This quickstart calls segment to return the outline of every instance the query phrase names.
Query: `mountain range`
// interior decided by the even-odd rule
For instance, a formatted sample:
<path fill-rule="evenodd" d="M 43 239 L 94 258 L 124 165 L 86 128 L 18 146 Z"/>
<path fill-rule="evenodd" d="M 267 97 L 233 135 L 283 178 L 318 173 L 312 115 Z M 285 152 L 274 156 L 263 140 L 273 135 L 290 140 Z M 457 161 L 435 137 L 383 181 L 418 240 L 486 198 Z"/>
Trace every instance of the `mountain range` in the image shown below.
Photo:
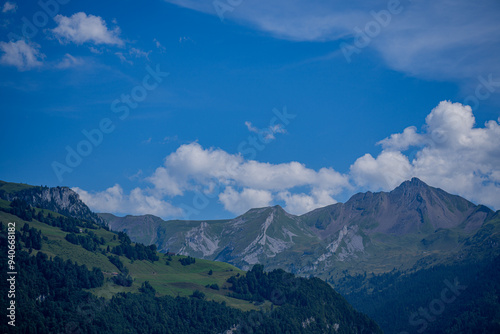
<path fill-rule="evenodd" d="M 151 245 L 170 257 L 203 261 L 187 271 L 178 264 L 165 267 L 157 262 L 150 263 L 119 256 L 135 280 L 130 291 L 139 291 L 145 280 L 150 280 L 159 293 L 188 295 L 196 289 L 202 291 L 215 300 L 224 301 L 231 307 L 248 310 L 242 300 L 258 303 L 265 302 L 263 306 L 250 305 L 251 309 L 267 307 L 272 296 L 246 279 L 233 279 L 234 294 L 209 288 L 212 279 L 201 271 L 210 268 L 225 268 L 213 278 L 227 290 L 227 278 L 233 270 L 251 270 L 251 277 L 259 277 L 265 286 L 274 272 L 284 276 L 282 269 L 300 276 L 317 280 L 304 296 L 289 287 L 280 285 L 280 290 L 287 288 L 299 307 L 323 299 L 319 290 L 325 289 L 317 278 L 327 282 L 358 310 L 375 320 L 385 333 L 500 333 L 500 213 L 428 185 L 414 177 L 389 192 L 367 192 L 354 195 L 347 202 L 334 204 L 299 216 L 291 215 L 279 206 L 252 209 L 235 219 L 211 221 L 166 221 L 152 215 L 119 217 L 106 213 L 94 214 L 71 189 L 65 187 L 51 188 L 0 182 L 0 218 L 15 214 L 22 219 L 61 220 L 63 216 L 75 218 L 81 227 L 99 226 L 98 231 L 109 229 L 119 234 L 122 243 L 125 235 L 138 244 Z M 66 240 L 82 242 L 96 237 L 92 232 L 80 227 L 80 236 L 64 240 L 64 232 L 51 230 L 37 221 L 33 225 L 48 235 L 42 239 L 42 250 L 89 265 L 98 264 L 108 276 L 116 266 L 107 259 L 113 254 L 121 254 L 110 232 L 97 232 L 105 238 L 104 245 L 84 254 Z M 105 276 L 107 283 L 93 292 L 101 296 L 112 296 L 121 290 Z M 359 314 L 359 328 L 376 328 Z M 309 325 L 315 315 L 296 325 L 315 332 Z M 327 312 L 342 317 L 338 312 L 339 302 Z M 284 322 L 290 321 L 284 307 L 279 307 Z M 353 320 L 345 320 L 343 329 L 351 333 L 348 324 Z M 207 288 L 198 283 L 209 281 Z M 262 276 L 263 267 L 270 276 Z M 331 293 L 327 288 L 324 292 L 330 297 Z M 301 315 L 304 309 L 295 309 Z"/>
<path fill-rule="evenodd" d="M 356 194 L 345 203 L 338 203 L 298 216 L 289 214 L 280 206 L 252 209 L 242 215 L 231 220 L 207 221 L 165 221 L 152 215 L 119 217 L 109 214 L 99 214 L 113 230 L 126 232 L 133 240 L 147 244 L 154 244 L 161 250 L 212 260 L 230 263 L 246 271 L 257 263 L 262 264 L 268 269 L 280 268 L 304 276 L 312 275 L 333 282 L 341 278 L 347 271 L 351 274 L 370 273 L 378 274 L 388 272 L 394 269 L 407 270 L 418 264 L 421 269 L 457 256 L 466 249 L 468 240 L 499 214 L 484 206 L 474 204 L 458 196 L 450 194 L 440 189 L 429 186 L 417 178 L 412 178 L 390 192 L 369 192 Z"/>

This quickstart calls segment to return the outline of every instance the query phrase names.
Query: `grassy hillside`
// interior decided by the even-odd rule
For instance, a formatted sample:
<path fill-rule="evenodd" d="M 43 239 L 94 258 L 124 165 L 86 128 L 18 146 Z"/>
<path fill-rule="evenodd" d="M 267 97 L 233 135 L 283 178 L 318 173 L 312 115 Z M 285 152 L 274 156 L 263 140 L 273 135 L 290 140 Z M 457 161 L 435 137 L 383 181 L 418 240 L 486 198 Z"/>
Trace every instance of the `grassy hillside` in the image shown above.
<path fill-rule="evenodd" d="M 179 261 L 184 256 L 170 256 L 171 260 L 167 266 L 167 255 L 158 253 L 160 260 L 154 262 L 143 260 L 132 261 L 123 256 L 118 257 L 127 268 L 134 281 L 131 287 L 118 286 L 110 279 L 120 271 L 106 257 L 113 254 L 106 252 L 108 246 L 111 248 L 119 244 L 114 233 L 101 228 L 91 231 L 105 240 L 105 244 L 99 246 L 99 250 L 92 252 L 85 250 L 82 246 L 73 244 L 64 239 L 68 233 L 56 227 L 50 226 L 35 220 L 28 222 L 8 213 L 0 211 L 0 221 L 4 226 L 9 222 L 16 222 L 16 229 L 20 232 L 25 224 L 41 231 L 44 238 L 41 251 L 51 257 L 59 256 L 64 260 L 70 259 L 80 265 L 85 265 L 89 268 L 96 267 L 101 268 L 105 276 L 106 281 L 103 287 L 89 290 L 97 296 L 108 298 L 119 292 L 137 292 L 143 282 L 149 281 L 159 296 L 167 295 L 172 296 L 190 296 L 196 289 L 206 294 L 206 299 L 225 303 L 229 306 L 245 310 L 257 309 L 258 308 L 249 302 L 229 297 L 226 282 L 229 277 L 239 274 L 244 274 L 244 272 L 231 265 L 224 263 L 197 259 L 195 263 L 184 267 Z M 206 286 L 215 284 L 219 286 L 221 290 L 215 290 Z M 8 207 L 9 202 L 1 201 L 0 206 Z M 38 251 L 33 250 L 32 255 L 36 255 Z M 81 235 L 89 235 L 83 230 Z M 50 212 L 44 209 L 44 215 Z M 58 215 L 51 212 L 54 217 Z"/>

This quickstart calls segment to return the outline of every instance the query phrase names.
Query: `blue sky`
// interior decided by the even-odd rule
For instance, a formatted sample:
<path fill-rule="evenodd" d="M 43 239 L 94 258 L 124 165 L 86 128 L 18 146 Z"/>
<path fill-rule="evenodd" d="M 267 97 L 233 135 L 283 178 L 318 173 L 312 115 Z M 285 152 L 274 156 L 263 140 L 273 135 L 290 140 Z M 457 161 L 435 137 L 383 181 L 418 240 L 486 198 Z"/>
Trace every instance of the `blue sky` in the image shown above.
<path fill-rule="evenodd" d="M 51 0 L 28 4 L 11 0 L 0 3 L 0 108 L 2 115 L 0 174 L 2 180 L 40 185 L 73 187 L 94 211 L 120 214 L 154 214 L 164 218 L 209 219 L 233 217 L 251 208 L 279 204 L 295 215 L 346 199 L 356 192 L 390 190 L 412 176 L 478 203 L 500 210 L 500 61 L 500 4 L 496 1 L 371 1 L 349 4 L 340 1 L 264 0 L 217 1 L 168 0 L 149 1 L 147 5 L 133 1 L 85 1 Z"/>

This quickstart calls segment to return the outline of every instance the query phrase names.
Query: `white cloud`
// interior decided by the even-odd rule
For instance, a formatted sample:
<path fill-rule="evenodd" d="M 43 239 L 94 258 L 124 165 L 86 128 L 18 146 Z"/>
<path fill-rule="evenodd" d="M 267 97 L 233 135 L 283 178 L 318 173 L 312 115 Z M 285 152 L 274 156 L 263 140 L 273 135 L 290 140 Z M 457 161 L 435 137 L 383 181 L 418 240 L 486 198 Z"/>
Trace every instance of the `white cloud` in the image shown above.
<path fill-rule="evenodd" d="M 365 187 L 374 190 L 391 190 L 405 180 L 410 179 L 412 175 L 412 169 L 407 157 L 399 152 L 389 151 L 384 151 L 375 159 L 372 155 L 367 154 L 357 159 L 355 163 L 351 167 L 351 177 L 358 186 Z"/>
<path fill-rule="evenodd" d="M 230 154 L 220 149 L 205 149 L 197 143 L 192 143 L 187 145 L 183 145 L 165 159 L 164 166 L 157 169 L 153 175 L 147 179 L 158 193 L 168 196 L 182 196 L 189 191 L 202 191 L 206 193 L 211 193 L 215 190 L 220 192 L 219 199 L 227 210 L 234 213 L 240 213 L 249 209 L 256 205 L 264 206 L 275 200 L 283 200 L 288 203 L 287 208 L 296 213 L 305 213 L 305 208 L 316 208 L 322 205 L 332 204 L 336 202 L 331 196 L 339 193 L 349 186 L 348 177 L 330 168 L 323 168 L 318 171 L 312 170 L 297 162 L 278 164 L 273 164 L 244 160 L 242 156 Z M 293 188 L 304 187 L 299 194 L 303 200 L 311 196 L 311 201 L 296 208 L 292 205 L 295 198 L 291 195 L 290 191 L 298 192 Z"/>
<path fill-rule="evenodd" d="M 219 194 L 219 199 L 223 204 L 226 210 L 235 214 L 242 214 L 252 208 L 257 208 L 270 206 L 273 199 L 271 192 L 264 190 L 259 190 L 247 188 L 243 189 L 240 193 L 231 187 L 227 187 L 224 192 Z"/>
<path fill-rule="evenodd" d="M 5 2 L 3 7 L 2 9 L 2 13 L 12 12 L 16 12 L 18 7 L 16 3 L 13 3 L 8 1 L 6 2 Z"/>
<path fill-rule="evenodd" d="M 224 185 L 235 185 L 239 187 L 272 191 L 281 191 L 297 187 L 307 186 L 313 188 L 327 188 L 338 192 L 348 185 L 347 177 L 329 168 L 323 168 L 318 171 L 312 170 L 297 162 L 278 164 L 270 164 L 251 160 L 246 162 L 241 155 L 233 155 L 219 149 L 205 149 L 197 143 L 183 145 L 175 152 L 166 157 L 164 167 L 159 167 L 148 181 L 154 184 L 156 189 L 168 195 L 181 195 L 187 190 L 193 190 L 200 186 L 204 186 L 215 180 Z"/>
<path fill-rule="evenodd" d="M 135 214 L 146 213 L 156 214 L 165 217 L 171 217 L 181 212 L 169 203 L 169 199 L 184 196 L 189 201 L 195 193 L 204 194 L 211 198 L 217 197 L 227 211 L 238 214 L 242 213 L 254 207 L 268 206 L 275 201 L 285 201 L 289 210 L 294 213 L 304 213 L 310 209 L 335 203 L 334 196 L 349 186 L 348 178 L 330 168 L 323 168 L 318 171 L 312 170 L 297 162 L 273 164 L 245 160 L 242 156 L 228 153 L 220 149 L 205 149 L 196 142 L 180 147 L 165 158 L 164 166 L 160 167 L 149 177 L 144 179 L 154 186 L 147 190 L 135 189 L 127 196 L 118 184 L 102 192 L 92 194 L 82 189 L 75 189 L 93 210 Z M 300 191 L 294 188 L 301 187 Z"/>
<path fill-rule="evenodd" d="M 485 123 L 484 127 L 475 127 L 475 119 L 470 107 L 457 103 L 442 101 L 426 118 L 426 122 L 421 133 L 416 133 L 413 129 L 390 137 L 380 142 L 386 148 L 391 150 L 384 150 L 376 159 L 368 154 L 358 159 L 351 167 L 351 175 L 354 181 L 359 186 L 374 190 L 390 190 L 400 182 L 413 176 L 418 177 L 432 186 L 440 187 L 447 191 L 460 195 L 470 200 L 496 208 L 500 208 L 500 139 L 500 124 L 493 120 Z M 418 146 L 415 156 L 411 162 L 404 152 L 410 144 Z"/>
<path fill-rule="evenodd" d="M 52 30 L 52 31 L 60 41 L 65 41 L 72 42 L 76 44 L 81 44 L 88 43 L 99 44 L 116 45 L 120 46 L 125 43 L 119 38 L 120 31 L 119 26 L 112 30 L 108 30 L 106 23 L 101 17 L 87 14 L 83 12 L 73 14 L 71 17 L 66 17 L 62 15 L 55 16 L 54 19 L 58 26 Z"/>
<path fill-rule="evenodd" d="M 120 214 L 132 214 L 137 215 L 150 214 L 164 217 L 173 216 L 181 216 L 182 210 L 175 207 L 171 204 L 151 195 L 146 195 L 144 190 L 137 188 L 131 191 L 130 195 L 126 195 L 120 185 L 116 184 L 115 186 L 109 188 L 104 191 L 95 193 L 90 193 L 77 187 L 71 189 L 79 194 L 82 201 L 90 207 L 93 211 Z"/>
<path fill-rule="evenodd" d="M 292 214 L 300 215 L 318 208 L 327 206 L 338 202 L 332 198 L 332 193 L 327 190 L 313 190 L 311 195 L 303 194 L 305 193 L 294 194 L 288 191 L 278 193 L 278 198 L 284 201 L 286 205 L 285 208 L 286 211 Z"/>
<path fill-rule="evenodd" d="M 378 143 L 386 150 L 406 150 L 412 146 L 420 145 L 423 139 L 421 135 L 417 133 L 417 128 L 413 126 L 409 126 L 411 127 L 406 128 L 402 134 L 392 134 L 390 137 L 383 140 Z"/>
<path fill-rule="evenodd" d="M 3 53 L 0 59 L 0 64 L 10 66 L 15 66 L 19 71 L 23 71 L 42 66 L 41 58 L 42 59 L 46 56 L 39 51 L 40 46 L 37 44 L 28 42 L 27 44 L 24 40 L 19 40 L 15 42 L 0 42 L 0 49 Z"/>

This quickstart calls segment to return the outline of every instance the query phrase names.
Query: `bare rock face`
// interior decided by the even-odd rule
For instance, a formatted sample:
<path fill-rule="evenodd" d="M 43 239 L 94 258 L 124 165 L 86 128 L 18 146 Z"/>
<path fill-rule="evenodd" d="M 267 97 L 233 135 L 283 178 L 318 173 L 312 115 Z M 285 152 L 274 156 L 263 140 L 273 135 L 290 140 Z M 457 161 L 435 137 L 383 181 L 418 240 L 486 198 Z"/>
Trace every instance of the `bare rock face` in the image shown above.
<path fill-rule="evenodd" d="M 7 200 L 11 201 L 17 198 L 23 200 L 33 206 L 49 210 L 68 216 L 78 218 L 84 220 L 93 222 L 100 225 L 105 225 L 105 221 L 95 213 L 90 210 L 86 204 L 81 201 L 78 194 L 69 188 L 65 187 L 56 187 L 52 188 L 46 187 L 32 187 L 15 192 L 5 193 L 1 196 Z"/>

